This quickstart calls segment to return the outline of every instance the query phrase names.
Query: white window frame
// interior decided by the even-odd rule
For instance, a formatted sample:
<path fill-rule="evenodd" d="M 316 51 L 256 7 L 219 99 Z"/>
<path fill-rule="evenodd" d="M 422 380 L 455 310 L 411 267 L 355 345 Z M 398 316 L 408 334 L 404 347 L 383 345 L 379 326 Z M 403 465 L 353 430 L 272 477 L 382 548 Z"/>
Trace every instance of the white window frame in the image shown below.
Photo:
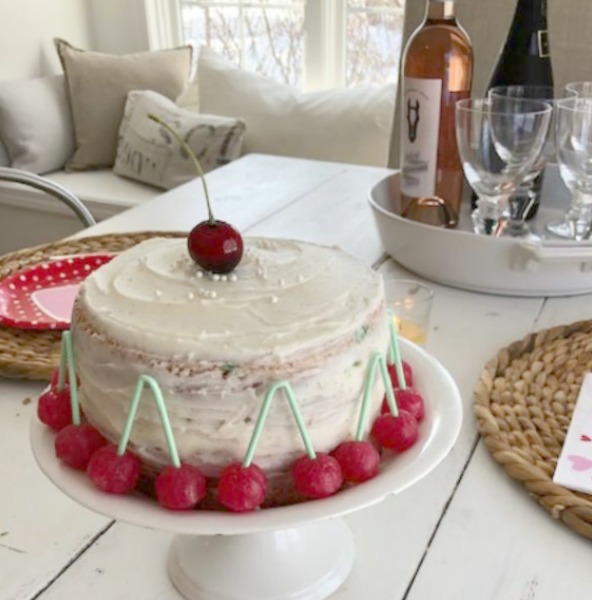
<path fill-rule="evenodd" d="M 346 65 L 346 20 L 347 12 L 345 0 L 306 0 L 305 5 L 304 27 L 306 31 L 304 53 L 304 80 L 303 84 L 305 91 L 312 91 L 342 87 L 345 85 Z"/>
<path fill-rule="evenodd" d="M 345 0 L 305 0 L 304 17 L 304 25 L 305 29 L 303 87 L 304 91 L 313 91 L 343 87 L 345 83 L 346 73 L 346 22 L 348 11 Z M 151 50 L 177 46 L 183 43 L 181 9 L 180 0 L 143 0 L 148 31 L 148 38 Z M 392 9 L 378 8 L 374 9 L 364 8 L 360 12 L 390 13 Z"/>

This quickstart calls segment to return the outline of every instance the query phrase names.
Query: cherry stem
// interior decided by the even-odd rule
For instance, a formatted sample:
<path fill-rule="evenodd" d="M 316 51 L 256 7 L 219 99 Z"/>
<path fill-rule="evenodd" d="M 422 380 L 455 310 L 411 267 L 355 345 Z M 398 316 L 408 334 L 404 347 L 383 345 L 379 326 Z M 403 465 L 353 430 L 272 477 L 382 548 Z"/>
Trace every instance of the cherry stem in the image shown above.
<path fill-rule="evenodd" d="M 187 153 L 193 162 L 201 179 L 205 195 L 208 213 L 209 224 L 214 225 L 215 221 L 211 207 L 210 199 L 204 173 L 200 163 L 195 154 L 188 144 L 180 136 L 174 129 L 154 114 L 148 113 L 147 117 L 166 129 L 166 130 L 172 134 L 181 146 Z"/>

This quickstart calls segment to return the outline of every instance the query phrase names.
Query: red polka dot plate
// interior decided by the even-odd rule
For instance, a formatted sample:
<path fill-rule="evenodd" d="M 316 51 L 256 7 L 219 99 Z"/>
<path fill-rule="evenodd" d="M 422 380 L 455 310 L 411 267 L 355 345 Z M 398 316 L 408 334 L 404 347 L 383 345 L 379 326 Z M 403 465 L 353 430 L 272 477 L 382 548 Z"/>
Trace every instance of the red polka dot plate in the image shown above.
<path fill-rule="evenodd" d="M 21 270 L 0 281 L 0 325 L 23 329 L 50 329 L 61 330 L 69 328 L 73 305 L 80 283 L 92 272 L 113 258 L 115 254 L 87 254 L 61 257 Z"/>

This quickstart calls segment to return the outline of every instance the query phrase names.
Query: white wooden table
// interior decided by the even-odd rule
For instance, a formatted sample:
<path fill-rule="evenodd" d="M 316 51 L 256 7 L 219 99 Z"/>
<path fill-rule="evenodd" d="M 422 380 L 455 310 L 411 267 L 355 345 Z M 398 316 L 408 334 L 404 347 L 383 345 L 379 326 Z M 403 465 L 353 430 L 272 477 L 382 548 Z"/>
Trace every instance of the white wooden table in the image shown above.
<path fill-rule="evenodd" d="M 492 460 L 478 438 L 472 411 L 472 390 L 482 366 L 500 348 L 534 330 L 592 317 L 592 300 L 589 296 L 561 299 L 494 297 L 433 285 L 436 294 L 427 349 L 449 369 L 463 394 L 465 417 L 459 440 L 452 452 L 434 472 L 405 492 L 347 518 L 355 537 L 357 556 L 352 575 L 333 597 L 337 600 L 506 600 L 581 600 L 592 587 L 592 544 L 551 518 Z M 180 599 L 166 576 L 165 559 L 171 534 L 128 526 L 94 514 L 64 496 L 38 470 L 29 447 L 28 427 L 42 383 L 0 380 L 0 600 L 137 599 L 149 600 Z M 336 245 L 359 257 L 389 277 L 410 276 L 383 254 L 366 199 L 369 188 L 390 172 L 382 169 L 252 155 L 208 175 L 217 218 L 231 221 L 245 234 L 279 236 Z M 85 234 L 148 230 L 187 230 L 206 215 L 200 184 L 195 181 L 96 226 Z"/>

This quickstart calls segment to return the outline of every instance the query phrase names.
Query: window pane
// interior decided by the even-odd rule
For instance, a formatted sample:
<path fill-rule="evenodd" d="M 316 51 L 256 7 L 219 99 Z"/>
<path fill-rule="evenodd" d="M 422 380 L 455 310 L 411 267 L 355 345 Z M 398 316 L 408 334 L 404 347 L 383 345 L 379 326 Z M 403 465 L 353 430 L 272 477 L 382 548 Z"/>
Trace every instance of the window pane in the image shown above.
<path fill-rule="evenodd" d="M 346 85 L 352 86 L 375 83 L 397 82 L 400 58 L 404 11 L 402 2 L 390 0 L 348 0 L 346 43 Z"/>
<path fill-rule="evenodd" d="M 405 0 L 347 0 L 347 4 L 348 10 L 360 8 L 374 10 L 374 9 L 383 10 L 385 9 L 389 12 L 402 12 L 405 4 Z"/>
<path fill-rule="evenodd" d="M 183 9 L 182 17 L 186 41 L 204 44 L 222 54 L 236 64 L 286 83 L 299 86 L 302 79 L 303 47 L 304 40 L 303 31 L 304 19 L 303 0 L 251 0 L 247 2 L 202 2 L 198 5 L 190 2 L 182 3 Z"/>

